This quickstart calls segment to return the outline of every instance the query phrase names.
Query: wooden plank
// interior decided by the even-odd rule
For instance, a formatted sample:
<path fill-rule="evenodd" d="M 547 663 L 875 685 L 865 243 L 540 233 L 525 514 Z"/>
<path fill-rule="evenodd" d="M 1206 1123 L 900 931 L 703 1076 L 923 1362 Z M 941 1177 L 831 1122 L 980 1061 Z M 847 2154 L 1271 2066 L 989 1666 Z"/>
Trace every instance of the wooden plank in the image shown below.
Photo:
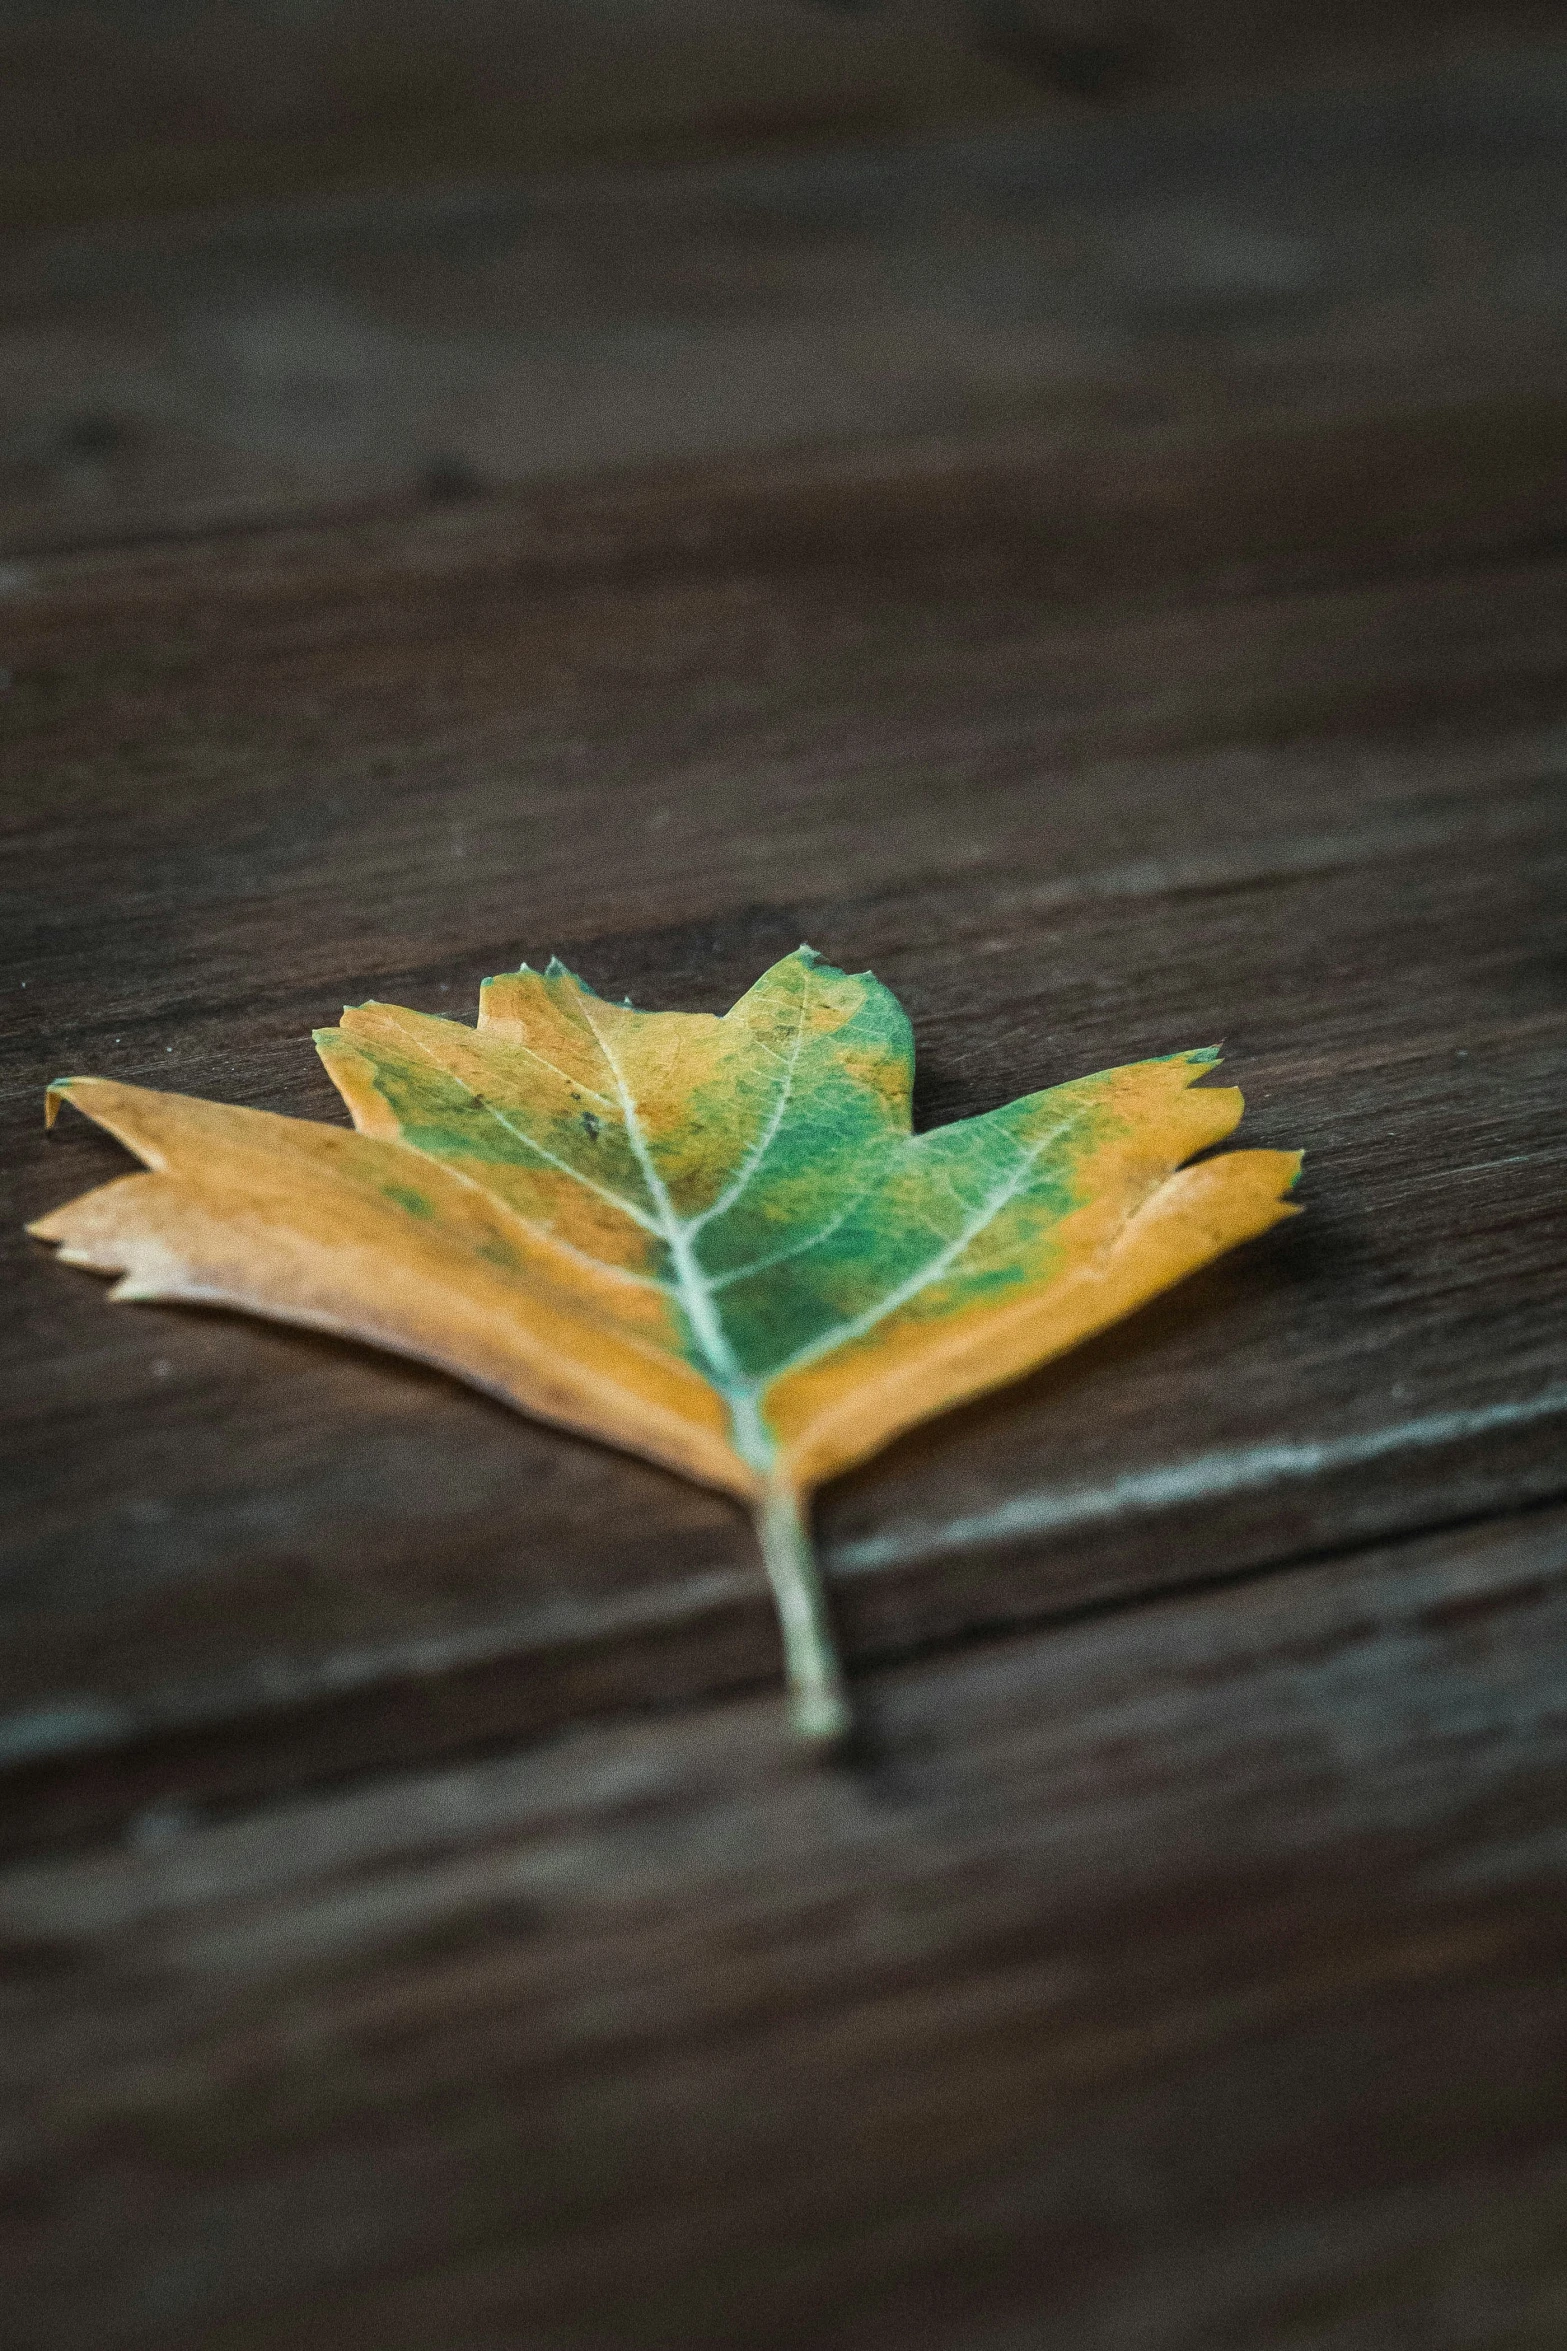
<path fill-rule="evenodd" d="M 617 157 L 642 162 L 911 133 L 924 126 L 1051 113 L 1066 126 L 1086 109 L 1166 102 L 1229 87 L 1328 82 L 1557 39 L 1560 18 L 1545 0 L 1360 0 L 1354 9 L 1263 13 L 1232 0 L 1146 0 L 1132 19 L 1116 0 L 1076 0 L 1068 12 L 1030 0 L 845 0 L 598 0 L 588 9 L 553 0 L 405 0 L 393 13 L 362 0 L 284 17 L 266 0 L 188 0 L 174 20 L 131 0 L 100 0 L 90 12 L 11 6 L 0 19 L 0 218 L 9 226 L 416 180 L 465 172 L 511 173 Z"/>
<path fill-rule="evenodd" d="M 920 432 L 965 434 L 1021 420 L 1067 470 L 1092 451 L 1111 467 L 1159 434 L 1211 442 L 1279 417 L 1399 418 L 1495 397 L 1558 399 L 1567 347 L 1567 51 L 1456 57 L 1411 79 L 1266 96 L 700 168 L 504 179 L 101 225 L 10 240 L 0 263 L 0 550 L 16 560 L 66 544 L 319 513 L 325 506 L 417 504 L 585 472 Z M 824 38 L 859 32 L 805 11 Z"/>
<path fill-rule="evenodd" d="M 960 1116 L 1072 1071 L 1224 1036 L 1257 1142 L 1309 1148 L 1308 1217 L 1074 1360 L 903 1444 L 827 1497 L 821 1522 L 856 1657 L 1430 1525 L 1562 1491 L 1562 564 L 1559 412 L 1502 399 L 1403 431 L 1310 424 L 1065 476 L 1022 437 L 961 457 L 930 449 L 705 472 L 371 524 L 55 559 L 12 604 L 16 683 L 6 702 L 22 885 L 7 912 L 6 1233 L 21 1308 L 7 1327 L 8 1567 L 0 1603 L 11 1838 L 86 1833 L 163 1795 L 204 1804 L 772 1675 L 775 1649 L 747 1531 L 725 1504 L 402 1367 L 294 1334 L 162 1311 L 120 1312 L 18 1237 L 19 1220 L 118 1170 L 120 1154 L 75 1122 L 43 1140 L 40 1088 L 65 1066 L 332 1117 L 307 1029 L 370 993 L 464 1013 L 479 975 L 558 947 L 596 983 L 648 1003 L 719 1008 L 801 936 L 896 986 L 916 1018 L 923 1119 Z"/>
<path fill-rule="evenodd" d="M 11 1867 L 0 1879 L 6 2341 L 21 2351 L 117 2351 L 173 2340 L 200 2351 L 518 2343 L 1001 2350 L 1056 2339 L 1087 2351 L 1256 2351 L 1289 2341 L 1360 2351 L 1554 2347 L 1567 2320 L 1565 1796 L 1567 1792 L 1567 1513 L 1556 1510 L 882 1671 L 870 1691 L 887 1760 L 852 1772 L 791 1768 L 778 1712 L 761 1698 L 674 1720 L 583 1729 L 542 1751 L 386 1780 L 214 1826 L 153 1812 L 123 1847 Z"/>
<path fill-rule="evenodd" d="M 0 218 L 9 226 L 296 195 L 303 189 L 387 185 L 474 171 L 517 172 L 618 157 L 638 162 L 912 131 L 930 124 L 1039 111 L 1031 81 L 963 39 L 962 23 L 909 25 L 798 0 L 596 1 L 588 10 L 556 0 L 407 0 L 393 12 L 356 0 L 285 20 L 264 0 L 190 0 L 176 20 L 149 14 L 134 0 L 101 0 L 90 14 L 27 8 L 0 16 Z M 1527 3 L 1508 22 L 1514 38 L 1543 30 Z"/>

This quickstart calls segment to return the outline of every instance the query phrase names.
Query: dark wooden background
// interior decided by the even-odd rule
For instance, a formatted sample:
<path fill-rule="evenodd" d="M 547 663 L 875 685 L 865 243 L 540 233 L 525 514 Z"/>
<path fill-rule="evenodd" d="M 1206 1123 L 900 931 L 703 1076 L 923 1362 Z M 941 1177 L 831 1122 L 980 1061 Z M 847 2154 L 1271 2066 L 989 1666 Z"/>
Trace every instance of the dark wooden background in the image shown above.
<path fill-rule="evenodd" d="M 1567 2339 L 1567 936 L 1567 53 L 1523 10 L 1323 11 L 1315 41 L 1215 7 L 1107 14 L 753 11 L 711 88 L 773 93 L 758 115 L 622 70 L 609 133 L 566 110 L 503 153 L 464 110 L 254 113 L 242 44 L 217 130 L 146 112 L 132 11 L 78 86 L 57 70 L 81 22 L 14 10 L 6 36 L 66 123 L 0 257 L 4 1557 L 0 1584 L 0 2334 L 5 2351 L 800 2351 L 1557 2351 Z M 871 1736 L 852 1768 L 802 1767 L 786 1740 L 770 1611 L 745 1523 L 725 1502 L 385 1358 L 228 1317 L 126 1308 L 22 1238 L 20 1223 L 125 1164 L 84 1122 L 41 1131 L 46 1080 L 91 1071 L 331 1119 L 307 1031 L 367 994 L 470 1017 L 482 975 L 553 951 L 643 1005 L 719 1009 L 800 938 L 894 986 L 914 1016 L 925 1122 L 1115 1061 L 1223 1039 L 1256 1144 L 1306 1146 L 1305 1215 L 1055 1368 L 907 1439 L 824 1496 L 819 1523 Z M 879 113 L 833 124 L 852 42 Z"/>

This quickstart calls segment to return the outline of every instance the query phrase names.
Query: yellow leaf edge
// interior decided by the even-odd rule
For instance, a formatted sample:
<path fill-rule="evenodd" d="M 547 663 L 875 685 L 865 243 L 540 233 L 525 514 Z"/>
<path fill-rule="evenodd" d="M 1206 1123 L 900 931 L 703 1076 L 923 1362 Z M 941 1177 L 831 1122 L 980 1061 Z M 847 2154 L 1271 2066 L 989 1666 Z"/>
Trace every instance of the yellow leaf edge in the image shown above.
<path fill-rule="evenodd" d="M 810 1491 L 880 1450 L 904 1431 L 978 1396 L 1013 1383 L 1122 1319 L 1231 1250 L 1302 1211 L 1286 1196 L 1302 1172 L 1304 1153 L 1248 1150 L 1225 1153 L 1171 1173 L 1137 1208 L 1106 1247 L 1045 1288 L 926 1341 L 922 1359 L 892 1364 L 879 1382 L 874 1374 L 805 1410 L 799 1440 L 785 1443 L 783 1473 L 799 1492 Z M 769 1396 L 770 1409 L 786 1422 L 795 1399 L 787 1393 Z"/>
<path fill-rule="evenodd" d="M 148 1173 L 118 1177 L 28 1224 L 31 1236 L 56 1246 L 63 1261 L 119 1278 L 109 1296 L 116 1302 L 160 1302 L 228 1308 L 366 1343 L 434 1366 L 528 1414 L 614 1444 L 750 1502 L 762 1482 L 727 1441 L 722 1403 L 698 1374 L 581 1311 L 501 1209 L 405 1145 L 264 1112 L 95 1078 L 69 1078 L 49 1088 L 49 1120 L 66 1100 L 141 1158 Z M 341 1179 L 332 1162 L 371 1157 L 384 1163 L 391 1186 L 401 1169 L 481 1242 L 495 1236 L 530 1263 L 531 1285 L 489 1269 L 483 1258 L 411 1223 L 390 1197 L 380 1201 Z M 234 1168 L 243 1158 L 248 1204 L 237 1207 Z M 308 1210 L 331 1224 L 330 1246 L 309 1229 Z"/>

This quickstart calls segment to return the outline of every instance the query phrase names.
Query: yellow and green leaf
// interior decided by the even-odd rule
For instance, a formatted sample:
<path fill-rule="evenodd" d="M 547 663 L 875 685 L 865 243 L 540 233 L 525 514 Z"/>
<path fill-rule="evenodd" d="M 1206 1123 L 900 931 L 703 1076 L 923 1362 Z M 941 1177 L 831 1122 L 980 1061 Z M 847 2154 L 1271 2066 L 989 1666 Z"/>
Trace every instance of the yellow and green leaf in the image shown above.
<path fill-rule="evenodd" d="M 1298 1155 L 1244 1151 L 1184 1164 L 1230 1133 L 1243 1109 L 1236 1090 L 1196 1085 L 1216 1056 L 1193 1051 L 1085 1077 L 919 1136 L 911 1130 L 912 1036 L 898 1001 L 869 974 L 846 975 L 804 947 L 776 965 L 724 1016 L 646 1013 L 602 1000 L 558 963 L 486 981 L 477 1028 L 376 1002 L 349 1009 L 316 1043 L 358 1132 L 87 1078 L 59 1080 L 51 1090 L 115 1133 L 149 1169 L 84 1196 L 30 1228 L 73 1262 L 120 1275 L 117 1298 L 205 1300 L 343 1333 L 435 1363 L 530 1412 L 623 1445 L 743 1497 L 754 1507 L 783 1619 L 799 1718 L 813 1736 L 837 1736 L 847 1717 L 802 1510 L 808 1492 L 914 1423 L 1044 1362 L 1284 1215 Z"/>

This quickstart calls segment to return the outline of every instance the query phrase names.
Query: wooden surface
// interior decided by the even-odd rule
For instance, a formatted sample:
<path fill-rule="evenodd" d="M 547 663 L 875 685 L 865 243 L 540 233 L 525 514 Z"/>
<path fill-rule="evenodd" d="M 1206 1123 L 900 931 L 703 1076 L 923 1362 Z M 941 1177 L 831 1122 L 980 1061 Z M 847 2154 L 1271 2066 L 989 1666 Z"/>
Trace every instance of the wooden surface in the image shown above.
<path fill-rule="evenodd" d="M 825 155 L 52 231 L 10 249 L 0 345 L 4 819 L 5 1565 L 0 1587 L 0 2252 L 7 2348 L 938 2345 L 942 2351 L 1368 2351 L 1559 2345 L 1567 2331 L 1567 1619 L 1563 882 L 1567 880 L 1567 57 L 1497 48 L 1403 79 Z M 819 1524 L 870 1734 L 853 1770 L 804 1771 L 786 1750 L 767 1600 L 743 1519 L 720 1500 L 383 1358 L 229 1318 L 125 1308 L 21 1238 L 20 1222 L 124 1165 L 81 1121 L 42 1135 L 42 1085 L 87 1070 L 322 1118 L 339 1115 L 307 1031 L 367 994 L 469 1015 L 480 976 L 552 950 L 639 1004 L 718 1010 L 801 937 L 896 988 L 916 1023 L 919 1118 L 938 1122 L 1107 1062 L 1223 1039 L 1255 1144 L 1306 1146 L 1305 1216 L 1068 1361 L 903 1442 L 824 1496 Z"/>
<path fill-rule="evenodd" d="M 1276 0 L 956 0 L 288 0 L 97 0 L 80 8 L 49 0 L 0 0 L 0 224 L 29 227 L 228 202 L 286 199 L 305 189 L 367 187 L 617 160 L 638 163 L 769 150 L 781 154 L 867 138 L 896 139 L 944 124 L 1072 118 L 1236 88 L 1318 85 L 1398 71 L 1475 48 L 1560 37 L 1554 0 L 1328 0 L 1307 11 Z"/>

